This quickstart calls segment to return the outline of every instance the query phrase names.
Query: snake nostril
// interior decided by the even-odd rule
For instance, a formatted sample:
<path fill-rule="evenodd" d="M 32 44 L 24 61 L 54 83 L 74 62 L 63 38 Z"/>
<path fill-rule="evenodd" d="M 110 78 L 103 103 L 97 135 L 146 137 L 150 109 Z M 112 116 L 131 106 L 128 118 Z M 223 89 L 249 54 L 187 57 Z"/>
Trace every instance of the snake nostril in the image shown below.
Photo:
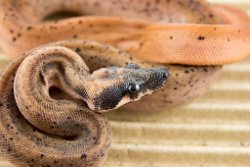
<path fill-rule="evenodd" d="M 163 79 L 167 78 L 167 73 L 163 73 L 162 78 L 165 78 Z"/>

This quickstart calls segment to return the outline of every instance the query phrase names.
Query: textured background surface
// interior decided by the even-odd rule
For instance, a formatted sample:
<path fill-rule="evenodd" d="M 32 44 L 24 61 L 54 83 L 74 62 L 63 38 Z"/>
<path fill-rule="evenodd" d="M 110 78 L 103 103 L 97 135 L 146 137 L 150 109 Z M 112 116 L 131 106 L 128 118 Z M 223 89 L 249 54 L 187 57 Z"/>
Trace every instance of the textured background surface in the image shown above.
<path fill-rule="evenodd" d="M 113 142 L 105 167 L 118 166 L 134 167 L 147 166 L 201 166 L 250 166 L 250 71 L 250 58 L 233 65 L 225 66 L 222 74 L 220 78 L 206 94 L 192 103 L 183 107 L 172 109 L 167 109 L 164 112 L 156 113 L 112 112 L 107 114 L 110 119 L 113 130 Z M 209 0 L 213 2 L 232 4 L 246 11 L 250 14 L 250 0 Z M 4 56 L 0 54 L 0 71 L 8 61 Z M 13 166 L 0 157 L 0 166 L 5 167 Z"/>

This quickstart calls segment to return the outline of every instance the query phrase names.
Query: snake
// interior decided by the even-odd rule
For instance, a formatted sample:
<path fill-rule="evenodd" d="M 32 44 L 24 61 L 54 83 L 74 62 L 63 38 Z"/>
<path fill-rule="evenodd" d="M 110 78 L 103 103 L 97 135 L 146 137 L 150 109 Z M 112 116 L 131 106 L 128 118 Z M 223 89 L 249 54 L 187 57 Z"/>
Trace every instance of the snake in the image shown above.
<path fill-rule="evenodd" d="M 0 84 L 0 139 L 1 154 L 5 156 L 11 163 L 18 166 L 101 166 L 105 159 L 111 143 L 111 129 L 107 120 L 101 113 L 140 99 L 144 96 L 152 94 L 161 88 L 168 78 L 168 70 L 164 67 L 141 67 L 139 59 L 137 64 L 127 64 L 123 62 L 129 61 L 130 55 L 110 46 L 90 41 L 81 41 L 59 42 L 40 47 L 26 53 L 13 61 L 1 75 Z M 92 58 L 98 54 L 106 63 L 95 64 Z M 116 57 L 122 57 L 123 61 L 117 62 Z"/>
<path fill-rule="evenodd" d="M 211 5 L 203 0 L 144 0 L 140 1 L 128 0 L 92 0 L 53 0 L 49 1 L 41 0 L 34 1 L 30 0 L 0 0 L 0 45 L 4 52 L 11 57 L 16 59 L 1 76 L 0 82 L 2 115 L 1 126 L 1 150 L 10 162 L 18 166 L 36 165 L 45 166 L 100 166 L 106 157 L 111 135 L 110 128 L 105 118 L 101 117 L 100 112 L 120 107 L 125 110 L 148 111 L 155 111 L 187 103 L 204 93 L 219 76 L 223 64 L 231 63 L 243 59 L 249 52 L 249 18 L 244 12 L 228 6 L 220 5 Z M 128 96 L 123 95 L 124 86 L 113 86 L 123 75 L 123 83 L 128 83 L 124 79 L 125 73 L 130 74 L 126 77 L 130 80 L 136 70 L 143 75 L 143 82 L 149 81 L 156 87 L 152 89 L 148 87 L 141 92 L 142 85 L 135 84 L 132 90 L 142 93 Z M 89 67 L 74 64 L 69 67 L 61 56 L 69 53 L 73 55 L 78 54 Z M 81 76 L 86 76 L 90 71 L 93 78 L 105 79 L 105 83 L 92 81 L 83 85 L 91 90 L 86 94 L 86 89 L 77 89 L 75 83 L 82 83 Z M 64 111 L 65 109 L 72 111 L 74 107 L 81 111 L 75 114 L 76 123 L 68 120 L 66 111 L 62 112 L 60 120 L 44 111 Z M 62 103 L 62 107 L 49 107 L 46 98 L 37 96 L 43 87 L 49 95 L 53 96 L 56 105 L 62 100 L 69 101 L 73 104 Z M 167 68 L 168 73 L 160 76 L 161 81 L 167 79 L 163 87 L 162 82 L 155 85 L 159 79 L 148 78 L 148 72 L 166 71 Z M 77 17 L 64 18 L 52 21 L 48 19 L 52 15 L 67 11 Z M 47 61 L 45 53 L 49 53 L 51 49 L 56 52 L 55 56 L 50 55 L 55 62 L 47 65 L 41 63 Z M 33 108 L 42 110 L 42 117 L 30 112 Z M 65 79 L 59 71 L 64 71 L 67 66 L 67 76 L 79 76 Z M 90 136 L 79 138 L 79 129 Z M 108 98 L 106 90 L 112 91 L 115 98 Z M 33 103 L 25 104 L 31 100 L 40 102 L 33 107 Z M 58 121 L 62 121 L 60 127 L 56 128 Z M 131 90 L 132 86 L 126 86 L 126 91 Z M 92 41 L 96 41 L 110 45 L 98 44 Z M 86 105 L 79 107 L 79 101 Z M 39 73 L 36 69 L 39 69 L 45 73 Z M 33 88 L 33 84 L 42 88 Z M 84 147 L 84 150 L 79 149 L 79 145 Z M 64 40 L 56 43 L 51 43 L 59 40 Z M 94 89 L 93 82 L 96 87 L 101 89 Z M 95 96 L 88 93 L 95 92 Z M 38 92 L 31 95 L 34 90 Z M 95 51 L 102 47 L 101 51 Z M 36 55 L 42 55 L 40 59 Z M 33 126 L 39 126 L 34 130 Z M 46 89 L 42 84 L 47 85 Z M 39 47 L 31 51 L 28 50 Z M 31 61 L 36 63 L 31 65 Z M 77 74 L 73 69 L 77 69 Z M 107 78 L 112 79 L 107 82 Z M 16 140 L 22 141 L 17 143 Z"/>
<path fill-rule="evenodd" d="M 108 44 L 128 53 L 133 57 L 147 62 L 154 66 L 162 65 L 167 67 L 170 71 L 170 75 L 164 89 L 139 101 L 126 105 L 120 110 L 153 111 L 163 110 L 167 107 L 175 107 L 187 103 L 200 96 L 209 88 L 218 77 L 221 71 L 222 64 L 208 62 L 208 63 L 193 62 L 196 61 L 204 61 L 208 59 L 205 54 L 210 53 L 209 57 L 220 58 L 218 54 L 220 46 L 211 46 L 208 42 L 216 39 L 208 37 L 204 28 L 198 27 L 205 24 L 213 30 L 213 33 L 221 34 L 219 24 L 223 22 L 220 15 L 208 4 L 202 0 L 172 0 L 168 1 L 164 0 L 145 0 L 141 1 L 125 0 L 118 0 L 106 1 L 96 0 L 92 1 L 86 0 L 54 0 L 50 1 L 42 0 L 22 0 L 18 1 L 12 0 L 0 0 L 0 33 L 0 45 L 2 49 L 6 54 L 13 58 L 17 57 L 21 54 L 37 46 L 60 40 L 75 40 L 80 39 L 97 41 L 103 43 Z M 61 12 L 68 12 L 75 13 L 78 17 L 63 18 L 56 20 L 45 20 L 50 16 Z M 210 47 L 218 50 L 206 52 L 202 47 Z M 191 26 L 190 29 L 182 26 Z M 226 52 L 231 49 L 225 48 Z M 186 29 L 191 31 L 181 31 Z M 116 61 L 121 61 L 118 57 Z M 218 27 L 214 33 L 216 26 Z M 232 42 L 235 42 L 232 37 Z"/>

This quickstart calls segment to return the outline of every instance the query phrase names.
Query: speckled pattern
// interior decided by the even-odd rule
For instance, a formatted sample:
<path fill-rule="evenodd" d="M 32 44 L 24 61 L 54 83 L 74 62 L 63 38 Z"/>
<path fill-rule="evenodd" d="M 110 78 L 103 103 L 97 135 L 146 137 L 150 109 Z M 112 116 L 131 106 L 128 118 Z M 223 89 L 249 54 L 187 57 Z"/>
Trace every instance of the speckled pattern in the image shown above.
<path fill-rule="evenodd" d="M 227 6 L 211 5 L 202 0 L 143 0 L 139 1 L 131 0 L 117 0 L 107 1 L 95 0 L 91 1 L 87 0 L 54 0 L 50 1 L 40 0 L 35 1 L 31 0 L 22 0 L 18 1 L 14 0 L 0 0 L 0 7 L 0 44 L 4 51 L 10 56 L 14 57 L 36 46 L 58 40 L 73 39 L 77 39 L 94 40 L 110 44 L 122 50 L 127 51 L 138 58 L 150 61 L 161 63 L 192 65 L 219 65 L 231 63 L 246 57 L 250 52 L 249 48 L 250 40 L 250 30 L 245 26 L 250 24 L 249 18 L 244 12 Z M 63 18 L 51 20 L 51 16 L 64 12 L 68 12 L 70 16 L 79 16 L 77 17 L 68 18 L 67 15 Z M 233 24 L 230 26 L 223 26 L 222 23 Z"/>
<path fill-rule="evenodd" d="M 145 5 L 139 5 L 137 1 L 130 1 L 126 0 L 120 1 L 108 1 L 104 3 L 100 3 L 100 1 L 52 1 L 48 3 L 47 1 L 32 1 L 24 0 L 22 1 L 1 1 L 3 9 L 9 9 L 2 13 L 2 23 L 4 27 L 0 28 L 0 35 L 6 40 L 2 47 L 7 52 L 11 55 L 17 55 L 26 50 L 40 44 L 63 39 L 88 39 L 106 42 L 128 52 L 132 55 L 130 62 L 139 55 L 134 49 L 137 47 L 142 48 L 147 45 L 141 40 L 137 40 L 143 33 L 144 28 L 147 28 L 149 25 L 143 21 L 124 20 L 120 18 L 110 17 L 82 17 L 65 19 L 54 21 L 41 22 L 42 19 L 52 13 L 63 11 L 71 11 L 82 14 L 109 16 L 114 16 L 127 17 L 139 19 L 146 19 L 149 21 L 166 23 L 174 21 L 174 22 L 213 23 L 217 23 L 222 20 L 215 15 L 208 4 L 203 1 L 146 1 L 139 2 Z M 190 101 L 203 93 L 213 82 L 217 77 L 221 68 L 220 66 L 190 66 L 166 65 L 170 70 L 170 77 L 168 81 L 167 88 L 160 92 L 139 102 L 140 110 L 157 110 L 165 107 L 178 105 Z M 179 34 L 173 34 L 168 39 L 173 42 Z M 196 35 L 195 41 L 199 40 L 203 41 L 204 36 Z M 98 64 L 105 64 L 105 61 L 97 57 Z M 30 11 L 32 15 L 26 15 L 23 11 Z M 162 64 L 149 63 L 154 66 L 162 66 Z M 149 56 L 145 54 L 141 59 L 145 59 Z M 135 108 L 139 108 L 128 105 L 130 109 Z M 15 26 L 7 26 L 15 22 Z M 172 11 L 178 7 L 178 12 Z M 145 105 L 145 101 L 152 101 Z M 40 6 L 39 9 L 36 10 L 36 6 Z M 118 57 L 117 60 L 124 61 Z M 156 52 L 161 49 L 154 49 Z M 127 3 L 132 4 L 127 7 Z M 144 53 L 148 52 L 142 49 Z M 170 10 L 165 10 L 167 8 Z M 157 53 L 151 55 L 156 55 Z"/>
<path fill-rule="evenodd" d="M 0 6 L 4 7 L 5 12 L 1 12 L 1 23 L 0 36 L 4 39 L 4 43 L 1 44 L 4 50 L 13 56 L 16 56 L 23 52 L 40 44 L 63 39 L 88 39 L 106 42 L 130 53 L 134 56 L 140 57 L 137 50 L 139 48 L 147 48 L 148 44 L 141 37 L 149 26 L 148 22 L 140 20 L 132 21 L 125 21 L 120 18 L 116 18 L 104 17 L 100 19 L 96 17 L 74 18 L 55 21 L 42 21 L 44 18 L 53 13 L 63 11 L 72 11 L 80 14 L 118 16 L 136 19 L 145 19 L 156 22 L 163 23 L 173 22 L 178 23 L 221 23 L 222 19 L 203 1 L 143 1 L 146 5 L 138 5 L 138 2 L 132 1 L 112 1 L 108 2 L 103 5 L 98 1 L 59 1 L 51 1 L 49 4 L 44 1 L 29 1 L 10 1 L 8 2 L 0 1 Z M 98 68 L 104 66 L 118 64 L 122 66 L 134 63 L 147 67 L 156 66 L 166 66 L 170 72 L 170 77 L 165 87 L 160 91 L 151 96 L 145 97 L 140 101 L 123 106 L 126 109 L 141 111 L 160 110 L 167 107 L 179 105 L 188 102 L 203 93 L 213 82 L 217 77 L 222 66 L 197 66 L 171 65 L 148 63 L 137 60 L 131 56 L 124 56 L 127 58 L 115 57 L 112 59 L 113 63 L 102 57 L 100 53 L 85 58 L 88 65 L 89 61 L 92 65 L 91 68 Z M 56 164 L 62 161 L 62 157 L 54 161 L 55 157 L 50 159 L 45 162 L 43 158 L 51 153 L 51 150 L 43 149 L 49 153 L 43 153 L 37 154 L 31 160 L 23 159 L 23 155 L 15 149 L 21 147 L 18 143 L 13 142 L 14 148 L 5 146 L 4 144 L 2 151 L 9 154 L 9 160 L 16 164 L 21 166 L 38 162 L 45 166 Z M 2 79 L 3 83 L 1 88 L 6 94 L 2 95 L 4 99 L 9 101 L 2 101 L 2 107 L 4 112 L 17 111 L 13 101 L 13 90 L 5 88 L 7 84 L 11 85 L 12 77 L 3 74 Z M 76 154 L 78 159 L 80 154 L 80 160 L 74 162 L 73 166 L 79 166 L 85 163 L 85 166 L 96 165 L 100 165 L 103 159 L 104 151 L 98 155 L 94 154 L 91 159 L 89 153 Z M 60 44 L 67 46 L 84 57 L 85 50 L 82 50 L 80 44 L 73 41 L 67 41 Z M 11 123 L 21 121 L 20 114 L 9 115 L 11 116 L 4 116 L 5 124 L 9 119 Z M 203 34 L 192 31 L 195 35 L 193 39 L 201 43 L 210 38 Z M 29 141 L 26 133 L 35 131 L 26 124 L 23 127 L 21 139 Z M 167 33 L 168 40 L 173 41 L 179 38 L 181 34 L 171 34 Z M 8 123 L 4 125 L 6 134 L 13 132 L 7 128 L 15 129 L 19 127 L 15 127 Z M 1 138 L 6 142 L 11 144 L 14 138 L 5 135 Z M 54 143 L 56 151 L 60 152 L 64 146 Z M 108 127 L 106 119 L 98 116 L 102 123 Z M 29 154 L 33 154 L 34 145 L 30 144 L 31 149 L 27 149 Z M 34 143 L 40 143 L 42 139 L 37 136 Z M 40 9 L 47 9 L 45 10 L 35 10 L 34 6 L 40 6 Z M 220 32 L 220 28 L 213 27 L 213 31 Z M 89 116 L 84 115 L 81 119 L 88 120 Z M 159 8 L 164 4 L 169 10 Z M 123 4 L 130 3 L 131 9 Z M 178 9 L 178 14 L 170 9 Z M 92 164 L 98 157 L 101 160 Z M 158 34 L 153 34 L 155 40 Z M 227 38 L 228 43 L 233 39 Z M 243 33 L 237 30 L 237 34 Z M 26 109 L 32 106 L 25 106 Z M 106 135 L 109 128 L 106 128 Z M 84 10 L 80 7 L 84 5 Z M 134 14 L 139 17 L 134 18 Z M 92 12 L 97 10 L 98 13 Z M 142 53 L 146 53 L 144 49 Z M 64 151 L 64 155 L 68 157 Z M 15 156 L 15 160 L 11 158 Z M 65 162 L 68 158 L 64 158 Z M 123 28 L 124 24 L 127 27 Z M 111 10 L 114 8 L 118 10 Z M 151 36 L 147 39 L 153 38 Z"/>

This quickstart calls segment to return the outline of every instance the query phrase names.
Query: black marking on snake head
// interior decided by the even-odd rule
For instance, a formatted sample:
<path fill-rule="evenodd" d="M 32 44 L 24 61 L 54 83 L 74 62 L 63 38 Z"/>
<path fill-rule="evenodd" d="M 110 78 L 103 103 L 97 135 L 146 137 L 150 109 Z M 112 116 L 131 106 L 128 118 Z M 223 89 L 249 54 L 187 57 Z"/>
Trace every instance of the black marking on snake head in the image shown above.
<path fill-rule="evenodd" d="M 125 89 L 123 85 L 115 85 L 110 87 L 109 87 L 103 90 L 99 96 L 98 97 L 94 99 L 94 105 L 96 108 L 96 110 L 105 110 L 114 109 L 122 99 L 125 95 Z"/>
<path fill-rule="evenodd" d="M 94 110 L 96 111 L 114 109 L 123 105 L 130 102 L 139 100 L 142 97 L 151 94 L 156 91 L 160 89 L 164 84 L 168 77 L 168 70 L 165 68 L 156 68 L 158 67 L 150 68 L 143 68 L 137 65 L 133 64 L 129 64 L 129 65 L 123 68 L 123 72 L 120 71 L 117 75 L 120 74 L 123 76 L 119 79 L 115 78 L 117 80 L 116 84 L 109 86 L 102 90 L 102 92 L 97 95 L 93 101 Z M 120 69 L 114 68 L 115 71 Z"/>

